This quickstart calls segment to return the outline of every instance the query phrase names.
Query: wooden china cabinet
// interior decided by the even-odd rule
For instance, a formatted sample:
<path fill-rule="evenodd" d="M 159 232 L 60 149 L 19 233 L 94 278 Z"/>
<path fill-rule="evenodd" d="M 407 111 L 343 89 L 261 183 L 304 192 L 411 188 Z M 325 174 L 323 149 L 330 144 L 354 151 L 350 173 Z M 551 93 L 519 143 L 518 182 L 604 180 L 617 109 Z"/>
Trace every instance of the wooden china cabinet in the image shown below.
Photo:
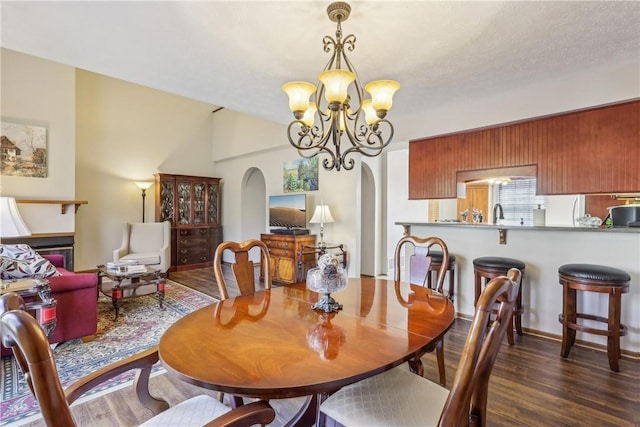
<path fill-rule="evenodd" d="M 171 224 L 171 267 L 169 271 L 179 271 L 212 266 L 216 247 L 222 242 L 221 209 L 221 191 L 219 178 L 166 174 L 155 174 L 155 220 L 159 222 L 168 220 Z"/>

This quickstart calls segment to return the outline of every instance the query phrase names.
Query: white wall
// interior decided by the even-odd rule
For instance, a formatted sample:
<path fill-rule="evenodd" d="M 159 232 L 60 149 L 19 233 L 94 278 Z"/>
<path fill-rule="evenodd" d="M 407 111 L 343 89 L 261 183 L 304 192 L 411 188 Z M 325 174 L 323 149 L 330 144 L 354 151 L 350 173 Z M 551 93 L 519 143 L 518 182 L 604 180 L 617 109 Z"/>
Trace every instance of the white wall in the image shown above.
<path fill-rule="evenodd" d="M 470 98 L 467 102 L 444 105 L 425 116 L 418 116 L 401 121 L 395 120 L 396 141 L 404 141 L 488 126 L 611 103 L 640 97 L 640 57 L 636 56 L 623 62 L 602 64 L 601 68 L 581 70 L 579 74 L 558 76 L 548 81 L 521 87 L 511 92 L 505 92 L 484 98 Z"/>
<path fill-rule="evenodd" d="M 44 178 L 0 176 L 1 195 L 14 196 L 19 199 L 43 199 L 72 200 L 76 198 L 75 191 L 75 69 L 64 65 L 47 61 L 6 49 L 1 49 L 1 105 L 2 119 L 34 124 L 47 127 L 47 148 L 48 176 Z M 67 210 L 66 214 L 62 215 L 60 205 L 46 205 L 20 204 L 19 209 L 29 229 L 34 233 L 74 233 L 76 217 L 73 208 Z"/>
<path fill-rule="evenodd" d="M 250 168 L 258 168 L 264 176 L 267 196 L 272 195 L 283 194 L 283 184 L 282 171 L 284 162 L 299 159 L 297 152 L 291 147 L 286 139 L 286 126 L 275 124 L 226 109 L 214 114 L 214 138 L 213 142 L 214 152 L 222 151 L 229 157 L 219 158 L 216 164 L 217 176 L 223 178 L 223 208 L 224 240 L 243 240 L 250 237 L 244 232 L 240 214 L 242 207 L 241 195 L 244 175 Z M 326 224 L 324 230 L 325 240 L 332 243 L 343 243 L 350 256 L 349 275 L 352 277 L 359 274 L 359 262 L 356 257 L 357 247 L 357 235 L 355 231 L 359 226 L 359 201 L 356 192 L 360 184 L 359 162 L 352 171 L 328 172 L 319 166 L 319 190 L 307 192 L 307 221 L 311 218 L 315 205 L 322 201 L 330 206 L 335 223 Z M 257 149 L 254 153 L 240 154 L 240 148 L 235 152 L 227 147 L 247 147 L 250 141 Z M 319 224 L 308 224 L 308 228 L 319 237 Z M 266 217 L 263 232 L 268 232 Z M 257 129 L 253 134 L 247 129 Z M 264 200 L 265 207 L 268 200 Z"/>
<path fill-rule="evenodd" d="M 428 218 L 428 201 L 424 200 L 409 200 L 408 195 L 408 164 L 409 158 L 408 149 L 388 151 L 387 158 L 388 175 L 386 208 L 388 225 L 387 223 L 386 267 L 385 273 L 392 274 L 393 266 L 393 261 L 396 244 L 403 235 L 403 228 L 394 224 L 395 221 L 420 222 L 427 222 Z"/>

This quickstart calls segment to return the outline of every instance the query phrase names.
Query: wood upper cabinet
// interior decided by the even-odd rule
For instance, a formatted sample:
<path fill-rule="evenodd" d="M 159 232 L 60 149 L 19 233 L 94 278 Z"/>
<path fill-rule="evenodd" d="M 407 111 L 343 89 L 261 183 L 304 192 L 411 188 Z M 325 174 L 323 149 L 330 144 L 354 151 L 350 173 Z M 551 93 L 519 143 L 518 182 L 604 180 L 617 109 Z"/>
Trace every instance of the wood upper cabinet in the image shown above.
<path fill-rule="evenodd" d="M 222 241 L 222 228 L 220 222 L 221 194 L 219 178 L 166 174 L 155 174 L 156 203 L 155 210 L 156 221 L 169 221 L 172 225 L 172 266 L 170 271 L 183 270 L 212 266 L 215 249 Z"/>
<path fill-rule="evenodd" d="M 457 175 L 461 172 L 525 166 L 534 166 L 537 170 L 537 194 L 553 195 L 564 194 L 631 193 L 640 192 L 640 101 L 636 100 L 613 105 L 536 119 L 484 129 L 411 141 L 409 147 L 409 199 L 428 199 L 455 198 L 457 191 Z"/>

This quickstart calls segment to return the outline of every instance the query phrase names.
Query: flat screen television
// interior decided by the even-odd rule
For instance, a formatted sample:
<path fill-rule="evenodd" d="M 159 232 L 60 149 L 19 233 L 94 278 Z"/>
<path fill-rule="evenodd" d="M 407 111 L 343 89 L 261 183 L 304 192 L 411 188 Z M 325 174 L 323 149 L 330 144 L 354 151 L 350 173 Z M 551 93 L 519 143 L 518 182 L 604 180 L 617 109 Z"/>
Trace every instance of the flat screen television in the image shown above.
<path fill-rule="evenodd" d="M 272 234 L 280 232 L 284 234 L 288 230 L 306 230 L 306 194 L 290 194 L 288 195 L 279 195 L 269 196 L 269 227 L 277 227 L 271 230 Z"/>

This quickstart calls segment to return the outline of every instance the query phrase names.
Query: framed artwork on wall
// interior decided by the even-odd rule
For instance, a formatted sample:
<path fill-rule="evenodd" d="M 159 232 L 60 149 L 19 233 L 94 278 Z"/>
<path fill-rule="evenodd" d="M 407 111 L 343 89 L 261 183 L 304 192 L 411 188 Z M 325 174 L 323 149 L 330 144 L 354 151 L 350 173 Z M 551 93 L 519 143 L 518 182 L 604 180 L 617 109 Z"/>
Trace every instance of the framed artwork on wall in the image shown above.
<path fill-rule="evenodd" d="M 1 157 L 0 170 L 3 176 L 35 177 L 44 178 L 48 176 L 47 146 L 47 127 L 43 125 L 20 120 L 6 119 L 1 119 Z"/>
<path fill-rule="evenodd" d="M 283 190 L 285 193 L 292 192 L 317 191 L 319 187 L 318 174 L 318 157 L 314 157 L 309 159 L 303 158 L 283 163 Z"/>

